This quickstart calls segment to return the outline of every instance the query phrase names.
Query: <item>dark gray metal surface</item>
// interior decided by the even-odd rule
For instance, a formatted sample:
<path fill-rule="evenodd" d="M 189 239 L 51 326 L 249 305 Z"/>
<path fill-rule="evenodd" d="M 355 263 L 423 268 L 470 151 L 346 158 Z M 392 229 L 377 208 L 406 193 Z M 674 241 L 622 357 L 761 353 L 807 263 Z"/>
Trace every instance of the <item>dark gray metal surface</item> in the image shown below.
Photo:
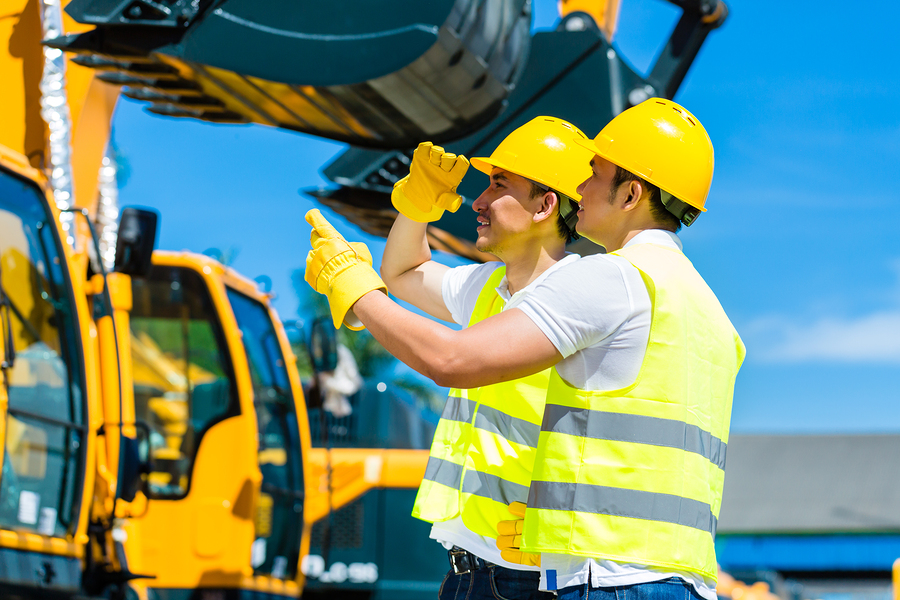
<path fill-rule="evenodd" d="M 724 498 L 717 529 L 719 534 L 754 533 L 781 533 L 900 532 L 900 439 L 900 435 L 735 435 L 728 441 Z"/>

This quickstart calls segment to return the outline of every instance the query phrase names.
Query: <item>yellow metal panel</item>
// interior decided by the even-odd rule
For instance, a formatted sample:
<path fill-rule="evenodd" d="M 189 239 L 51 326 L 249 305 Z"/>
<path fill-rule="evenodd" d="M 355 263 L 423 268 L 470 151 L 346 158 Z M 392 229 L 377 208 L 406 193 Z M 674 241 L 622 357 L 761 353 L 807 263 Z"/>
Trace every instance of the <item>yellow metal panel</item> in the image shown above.
<path fill-rule="evenodd" d="M 619 8 L 621 0 L 559 0 L 559 11 L 562 18 L 575 11 L 589 13 L 610 43 L 613 39 L 617 26 L 619 12 Z"/>
<path fill-rule="evenodd" d="M 87 209 L 96 217 L 98 193 L 98 175 L 109 138 L 112 118 L 119 94 L 119 87 L 104 82 L 94 77 L 92 70 L 76 65 L 69 60 L 67 68 L 67 75 L 74 73 L 76 69 L 84 70 L 89 83 L 81 101 L 82 107 L 73 128 L 72 145 L 72 163 L 75 206 Z M 74 92 L 69 84 L 69 103 L 72 107 Z"/>
<path fill-rule="evenodd" d="M 222 586 L 235 587 L 246 577 L 252 577 L 252 569 L 249 564 L 250 546 L 253 540 L 253 489 L 258 488 L 261 477 L 255 462 L 255 440 L 254 421 L 250 415 L 242 415 L 221 421 L 209 429 L 200 443 L 190 490 L 186 498 L 179 500 L 151 500 L 145 515 L 133 518 L 128 526 L 129 535 L 125 547 L 134 571 L 156 575 L 156 579 L 148 583 L 150 587 L 193 588 L 200 586 Z"/>
<path fill-rule="evenodd" d="M 40 4 L 38 0 L 5 0 L 0 11 L 0 39 L 9 43 L 0 43 L 0 81 L 4 81 L 4 93 L 0 95 L 0 112 L 3 116 L 0 132 L 0 143 L 28 157 L 30 165 L 39 168 L 46 150 L 48 130 L 41 116 L 40 99 L 41 95 L 39 87 L 44 65 Z M 66 69 L 67 95 L 73 126 L 77 126 L 83 108 L 88 100 L 88 89 L 93 78 L 93 70 L 73 64 L 68 60 Z M 68 33 L 83 32 L 92 27 L 75 23 L 64 12 L 63 19 L 64 30 Z M 93 176 L 95 191 L 98 169 L 94 168 Z M 108 117 L 106 131 L 103 135 L 108 136 Z"/>
<path fill-rule="evenodd" d="M 306 523 L 312 523 L 324 517 L 332 510 L 337 510 L 374 488 L 402 488 L 413 489 L 418 487 L 424 474 L 428 456 L 428 450 L 333 448 L 335 449 L 312 448 L 308 455 L 307 470 L 314 483 L 308 487 L 304 512 Z M 329 499 L 329 480 L 326 465 L 330 460 L 330 504 Z"/>
<path fill-rule="evenodd" d="M 900 600 L 900 557 L 894 561 L 892 568 L 892 595 L 894 600 Z"/>
<path fill-rule="evenodd" d="M 0 529 L 0 546 L 57 555 L 80 558 L 84 557 L 84 549 L 82 545 L 58 538 L 53 538 L 26 532 L 14 532 Z"/>
<path fill-rule="evenodd" d="M 82 358 L 85 371 L 85 402 L 87 413 L 88 435 L 85 436 L 86 450 L 86 465 L 81 503 L 81 512 L 76 530 L 76 543 L 83 544 L 87 543 L 87 525 L 89 514 L 92 509 L 99 462 L 96 433 L 102 422 L 102 411 L 99 376 L 99 349 L 95 324 L 88 311 L 85 288 L 88 258 L 85 252 L 75 253 L 64 243 L 64 250 L 66 255 L 82 342 Z M 53 220 L 58 224 L 58 218 Z"/>
<path fill-rule="evenodd" d="M 0 79 L 3 83 L 4 92 L 0 96 L 0 114 L 4 115 L 0 123 L 0 144 L 14 150 L 19 153 L 33 158 L 31 165 L 37 167 L 45 150 L 46 126 L 40 115 L 40 93 L 39 86 L 44 62 L 40 41 L 42 33 L 38 0 L 6 0 L 0 9 L 0 39 L 9 43 L 0 43 Z"/>
<path fill-rule="evenodd" d="M 192 521 L 192 538 L 194 550 L 198 557 L 215 558 L 221 554 L 225 546 L 226 540 L 230 538 L 230 533 L 232 521 L 229 517 L 229 513 L 232 506 L 230 500 L 223 498 L 208 497 L 197 500 L 192 508 L 194 515 Z"/>

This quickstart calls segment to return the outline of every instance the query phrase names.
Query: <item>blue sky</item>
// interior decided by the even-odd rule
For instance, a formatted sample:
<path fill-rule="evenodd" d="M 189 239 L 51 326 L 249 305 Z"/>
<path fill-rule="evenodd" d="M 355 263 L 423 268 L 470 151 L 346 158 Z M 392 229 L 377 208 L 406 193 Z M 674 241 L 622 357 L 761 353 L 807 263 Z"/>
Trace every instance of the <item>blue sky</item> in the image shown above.
<path fill-rule="evenodd" d="M 882 0 L 855 14 L 846 3 L 834 1 L 787 3 L 732 0 L 727 24 L 711 34 L 676 98 L 704 123 L 716 147 L 716 171 L 706 214 L 682 234 L 686 253 L 715 290 L 748 347 L 748 357 L 737 381 L 732 432 L 900 432 L 900 246 L 895 237 L 900 215 L 900 110 L 900 75 L 894 42 L 900 5 Z M 279 296 L 275 305 L 284 318 L 296 317 L 299 302 L 291 288 L 290 273 L 304 263 L 310 231 L 302 216 L 314 204 L 297 191 L 326 183 L 319 172 L 344 146 L 333 142 L 258 126 L 221 126 L 145 114 L 140 102 L 121 100 L 114 121 L 116 143 L 128 162 L 128 175 L 120 184 L 120 204 L 153 206 L 162 212 L 160 248 L 200 251 L 213 247 L 238 250 L 233 266 L 247 276 L 269 275 Z M 679 12 L 660 0 L 624 0 L 616 45 L 640 71 L 648 68 Z M 367 240 L 377 261 L 384 245 L 335 216 L 333 221 L 348 238 Z M 555 1 L 535 0 L 535 27 L 551 27 L 555 19 Z"/>

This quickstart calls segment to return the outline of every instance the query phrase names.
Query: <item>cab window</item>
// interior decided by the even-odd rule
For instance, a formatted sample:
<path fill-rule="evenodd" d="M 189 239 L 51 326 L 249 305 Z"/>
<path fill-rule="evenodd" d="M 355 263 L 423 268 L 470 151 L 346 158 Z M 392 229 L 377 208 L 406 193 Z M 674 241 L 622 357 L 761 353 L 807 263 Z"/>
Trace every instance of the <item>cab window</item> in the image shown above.
<path fill-rule="evenodd" d="M 75 530 L 84 472 L 86 420 L 80 334 L 74 312 L 74 302 L 61 240 L 43 194 L 33 183 L 0 170 L 0 332 L 8 343 L 11 338 L 14 354 L 7 350 L 2 360 L 12 364 L 1 377 L 9 400 L 5 427 L 0 427 L 4 445 L 2 471 L 0 475 L 0 527 L 60 537 Z"/>
<path fill-rule="evenodd" d="M 154 266 L 146 279 L 133 279 L 133 308 L 131 318 L 131 344 L 136 418 L 145 422 L 150 428 L 149 446 L 150 468 L 148 483 L 150 497 L 163 499 L 182 498 L 188 493 L 195 455 L 205 431 L 217 422 L 239 413 L 234 377 L 224 336 L 210 293 L 201 276 L 193 270 L 177 267 Z"/>

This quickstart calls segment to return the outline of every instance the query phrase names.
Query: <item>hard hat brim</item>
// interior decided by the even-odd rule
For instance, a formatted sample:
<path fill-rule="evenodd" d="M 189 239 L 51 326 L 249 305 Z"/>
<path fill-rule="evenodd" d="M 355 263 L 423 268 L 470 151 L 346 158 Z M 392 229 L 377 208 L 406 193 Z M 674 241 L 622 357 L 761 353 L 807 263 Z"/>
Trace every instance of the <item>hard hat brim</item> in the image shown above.
<path fill-rule="evenodd" d="M 470 160 L 470 165 L 486 175 L 490 176 L 493 169 L 496 168 L 515 174 L 528 180 L 532 181 L 566 195 L 571 199 L 577 202 L 582 198 L 579 194 L 556 189 L 558 186 L 534 177 L 529 177 L 513 167 L 502 162 L 489 157 L 475 157 Z"/>
<path fill-rule="evenodd" d="M 490 176 L 491 172 L 494 167 L 500 168 L 506 170 L 511 170 L 500 164 L 488 157 L 475 157 L 470 160 L 470 165 L 477 169 L 477 170 Z"/>

